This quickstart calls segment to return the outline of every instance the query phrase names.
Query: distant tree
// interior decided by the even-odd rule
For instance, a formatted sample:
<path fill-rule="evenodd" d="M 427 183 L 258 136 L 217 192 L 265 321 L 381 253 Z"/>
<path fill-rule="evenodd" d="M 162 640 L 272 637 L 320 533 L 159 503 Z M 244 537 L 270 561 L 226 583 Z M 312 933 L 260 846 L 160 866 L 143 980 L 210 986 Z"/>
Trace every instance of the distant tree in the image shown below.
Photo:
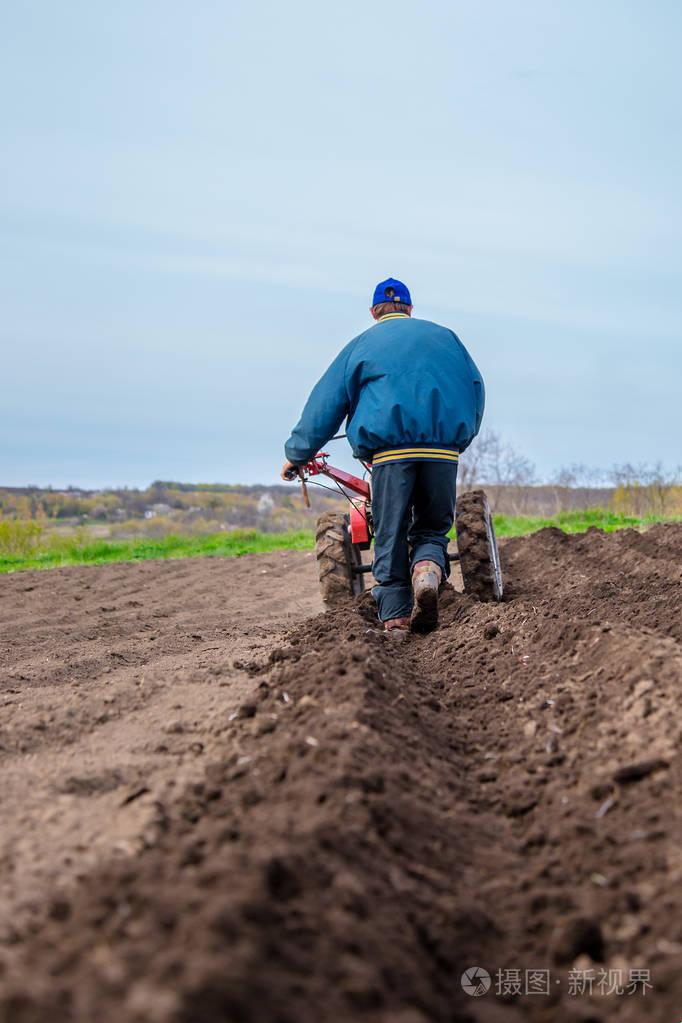
<path fill-rule="evenodd" d="M 624 463 L 613 467 L 610 474 L 615 490 L 613 500 L 614 508 L 620 512 L 642 516 L 649 514 L 664 515 L 679 511 L 681 500 L 682 470 L 679 466 L 674 472 L 667 472 L 659 461 L 653 465 Z"/>
<path fill-rule="evenodd" d="M 484 484 L 502 486 L 532 486 L 537 480 L 535 465 L 513 446 L 504 442 L 496 431 L 486 428 L 478 436 L 460 459 L 459 484 L 461 489 L 471 489 L 476 486 Z"/>
<path fill-rule="evenodd" d="M 551 482 L 557 487 L 583 487 L 587 488 L 603 486 L 608 482 L 609 474 L 602 469 L 588 466 L 583 463 L 573 463 L 569 466 L 564 466 L 555 473 Z"/>

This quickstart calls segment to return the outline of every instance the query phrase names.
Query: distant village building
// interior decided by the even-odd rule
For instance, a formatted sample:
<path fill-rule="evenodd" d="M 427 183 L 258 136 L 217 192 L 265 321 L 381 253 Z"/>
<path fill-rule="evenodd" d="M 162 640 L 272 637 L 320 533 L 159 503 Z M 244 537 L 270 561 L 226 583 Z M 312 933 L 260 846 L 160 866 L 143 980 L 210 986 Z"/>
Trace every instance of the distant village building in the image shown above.
<path fill-rule="evenodd" d="M 144 515 L 145 519 L 151 519 L 157 516 L 163 516 L 169 514 L 171 511 L 171 506 L 164 503 L 156 503 L 146 510 L 145 509 Z"/>

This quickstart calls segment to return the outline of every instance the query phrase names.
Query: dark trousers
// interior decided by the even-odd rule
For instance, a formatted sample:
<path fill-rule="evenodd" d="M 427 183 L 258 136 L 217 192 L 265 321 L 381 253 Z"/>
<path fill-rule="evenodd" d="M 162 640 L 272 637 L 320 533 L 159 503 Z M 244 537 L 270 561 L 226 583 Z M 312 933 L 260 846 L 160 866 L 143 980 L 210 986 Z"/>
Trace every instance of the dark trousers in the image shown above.
<path fill-rule="evenodd" d="M 453 524 L 456 494 L 457 462 L 415 460 L 393 462 L 375 466 L 372 473 L 372 511 L 375 533 L 375 552 L 372 572 L 377 584 L 372 591 L 378 606 L 379 618 L 383 621 L 410 615 L 412 608 L 411 570 L 416 562 L 429 560 L 439 565 L 445 577 L 449 576 L 448 533 Z"/>

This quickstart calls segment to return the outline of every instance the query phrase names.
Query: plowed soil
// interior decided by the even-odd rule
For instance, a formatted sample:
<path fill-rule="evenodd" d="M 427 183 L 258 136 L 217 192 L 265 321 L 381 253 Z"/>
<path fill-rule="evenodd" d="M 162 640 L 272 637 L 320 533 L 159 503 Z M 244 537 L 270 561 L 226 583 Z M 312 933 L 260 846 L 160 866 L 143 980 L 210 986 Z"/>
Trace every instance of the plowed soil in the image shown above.
<path fill-rule="evenodd" d="M 313 557 L 299 553 L 24 573 L 0 578 L 0 800 L 0 1022 L 5 1023 L 349 1023 L 678 1022 L 682 1008 L 682 830 L 680 822 L 682 723 L 682 526 L 671 524 L 640 533 L 565 535 L 552 529 L 501 545 L 508 598 L 494 606 L 447 588 L 438 632 L 400 642 L 379 632 L 368 595 L 333 613 L 320 614 Z M 462 973 L 473 966 L 489 971 L 491 989 L 475 998 L 462 989 Z"/>

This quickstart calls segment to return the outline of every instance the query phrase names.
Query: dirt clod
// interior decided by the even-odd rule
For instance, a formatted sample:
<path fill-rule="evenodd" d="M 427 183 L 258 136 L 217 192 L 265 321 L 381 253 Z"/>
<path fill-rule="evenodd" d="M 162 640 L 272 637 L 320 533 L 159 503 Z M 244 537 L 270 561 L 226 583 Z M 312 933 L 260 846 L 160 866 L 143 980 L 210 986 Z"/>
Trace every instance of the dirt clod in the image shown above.
<path fill-rule="evenodd" d="M 599 922 L 595 919 L 579 916 L 568 919 L 560 924 L 554 936 L 552 947 L 554 962 L 561 964 L 571 963 L 582 955 L 586 955 L 594 962 L 603 962 L 605 951 L 604 940 Z"/>
<path fill-rule="evenodd" d="M 665 770 L 670 766 L 667 761 L 660 759 L 652 759 L 636 763 L 626 765 L 618 769 L 614 774 L 614 780 L 621 784 L 628 784 L 639 781 L 658 771 Z"/>

